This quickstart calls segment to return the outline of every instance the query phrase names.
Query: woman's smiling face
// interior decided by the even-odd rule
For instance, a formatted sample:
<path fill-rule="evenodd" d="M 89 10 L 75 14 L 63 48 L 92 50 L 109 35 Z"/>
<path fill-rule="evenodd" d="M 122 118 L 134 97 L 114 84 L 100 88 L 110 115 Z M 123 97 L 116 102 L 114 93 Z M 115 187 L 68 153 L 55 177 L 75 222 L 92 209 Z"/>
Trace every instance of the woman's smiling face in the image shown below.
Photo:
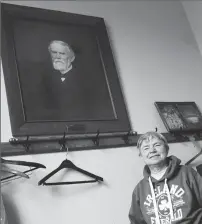
<path fill-rule="evenodd" d="M 156 137 L 150 136 L 149 139 L 144 140 L 141 145 L 140 150 L 140 157 L 141 155 L 143 159 L 147 166 L 148 165 L 156 165 L 161 163 L 166 159 L 168 152 L 168 150 L 164 142 Z"/>

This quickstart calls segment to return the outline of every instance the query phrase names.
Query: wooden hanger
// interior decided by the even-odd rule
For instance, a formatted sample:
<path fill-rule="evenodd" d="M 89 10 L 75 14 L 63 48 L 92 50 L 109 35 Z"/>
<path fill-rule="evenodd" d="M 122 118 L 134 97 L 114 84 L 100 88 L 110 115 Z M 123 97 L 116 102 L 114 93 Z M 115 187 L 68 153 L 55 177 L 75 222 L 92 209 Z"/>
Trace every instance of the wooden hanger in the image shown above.
<path fill-rule="evenodd" d="M 57 168 L 47 175 L 42 179 L 38 182 L 38 185 L 60 185 L 77 184 L 90 183 L 94 182 L 103 181 L 103 178 L 87 171 L 80 168 L 76 166 L 73 162 L 66 158 L 59 166 L 58 168 Z M 46 183 L 45 181 L 47 180 L 55 174 L 65 168 L 66 168 L 74 170 L 88 176 L 93 178 L 95 180 L 81 181 L 61 182 Z M 65 137 L 66 136 L 66 132 L 68 132 L 68 127 L 66 127 L 67 131 L 64 131 L 63 138 L 58 141 L 60 142 L 58 142 L 61 146 L 61 150 L 67 152 L 66 156 L 68 157 L 68 148 L 66 145 L 66 141 L 67 141 Z"/>
<path fill-rule="evenodd" d="M 34 168 L 30 168 L 30 169 L 23 172 L 18 171 L 13 169 L 7 168 L 9 167 L 3 168 L 8 170 L 6 171 L 9 172 L 13 174 L 13 175 L 6 177 L 2 178 L 1 181 L 6 180 L 12 178 L 16 176 L 22 176 L 28 178 L 29 178 L 29 176 L 25 174 L 27 173 L 34 170 L 41 168 L 46 168 L 43 164 L 32 162 L 25 161 L 13 160 L 8 160 L 1 158 L 1 163 L 2 165 L 5 164 L 3 165 L 9 164 L 14 165 L 25 166 L 32 167 Z M 1 166 L 4 167 L 5 167 L 5 166 Z"/>
<path fill-rule="evenodd" d="M 59 167 L 54 170 L 38 182 L 38 185 L 60 185 L 77 184 L 90 183 L 94 182 L 103 181 L 103 178 L 94 174 L 91 173 L 78 167 L 72 162 L 70 160 L 66 159 L 61 163 Z M 47 180 L 55 174 L 65 168 L 67 168 L 72 169 L 76 171 L 86 175 L 90 177 L 94 178 L 94 180 L 82 181 L 78 181 L 64 182 L 60 182 L 46 183 L 45 181 Z"/>
<path fill-rule="evenodd" d="M 5 165 L 2 164 L 1 167 L 1 171 L 11 173 L 15 175 L 13 176 L 18 176 L 23 177 L 28 179 L 30 177 L 28 175 L 24 173 L 17 170 L 13 169 L 10 168 L 5 166 Z M 1 180 L 5 180 L 3 177 Z M 10 176 L 9 177 L 10 179 Z"/>
<path fill-rule="evenodd" d="M 25 161 L 13 160 L 8 160 L 1 158 L 1 163 L 6 164 L 11 164 L 15 165 L 26 166 L 40 168 L 46 168 L 43 164 L 32 162 Z"/>

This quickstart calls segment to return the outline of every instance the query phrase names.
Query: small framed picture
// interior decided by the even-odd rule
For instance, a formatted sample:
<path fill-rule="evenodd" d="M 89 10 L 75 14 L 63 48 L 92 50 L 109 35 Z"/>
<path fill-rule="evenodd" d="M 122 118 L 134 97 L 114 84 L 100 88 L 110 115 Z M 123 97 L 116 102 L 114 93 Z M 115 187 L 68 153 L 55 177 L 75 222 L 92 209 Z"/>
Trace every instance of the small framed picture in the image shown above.
<path fill-rule="evenodd" d="M 159 113 L 164 124 L 169 132 L 184 132 L 201 131 L 202 129 L 202 115 L 195 102 L 155 102 L 155 105 Z"/>

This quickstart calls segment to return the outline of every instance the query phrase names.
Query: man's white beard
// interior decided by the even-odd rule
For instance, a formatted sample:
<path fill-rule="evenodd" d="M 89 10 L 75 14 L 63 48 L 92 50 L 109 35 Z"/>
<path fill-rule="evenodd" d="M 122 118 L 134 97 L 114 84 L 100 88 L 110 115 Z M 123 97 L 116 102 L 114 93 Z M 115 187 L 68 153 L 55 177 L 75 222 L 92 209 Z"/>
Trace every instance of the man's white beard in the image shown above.
<path fill-rule="evenodd" d="M 55 60 L 54 62 L 53 60 L 53 65 L 54 69 L 58 70 L 62 73 L 67 70 L 68 70 L 68 68 L 67 63 L 61 60 Z"/>

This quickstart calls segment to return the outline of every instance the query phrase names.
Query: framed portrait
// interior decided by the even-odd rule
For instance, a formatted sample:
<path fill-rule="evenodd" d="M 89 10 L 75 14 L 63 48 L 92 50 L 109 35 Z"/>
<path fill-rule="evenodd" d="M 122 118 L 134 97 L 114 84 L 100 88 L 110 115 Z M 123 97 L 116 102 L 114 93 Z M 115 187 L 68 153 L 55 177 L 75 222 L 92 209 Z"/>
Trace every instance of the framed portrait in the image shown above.
<path fill-rule="evenodd" d="M 202 131 L 202 115 L 195 102 L 155 102 L 155 105 L 157 109 L 164 124 L 169 132 L 187 132 Z"/>
<path fill-rule="evenodd" d="M 127 111 L 109 40 L 104 20 L 103 18 L 62 12 L 2 3 L 2 60 L 10 117 L 13 137 L 31 135 L 57 135 L 63 133 L 67 127 L 70 134 L 79 133 L 96 133 L 98 129 L 100 133 L 105 132 L 120 132 L 127 131 L 131 129 Z"/>

